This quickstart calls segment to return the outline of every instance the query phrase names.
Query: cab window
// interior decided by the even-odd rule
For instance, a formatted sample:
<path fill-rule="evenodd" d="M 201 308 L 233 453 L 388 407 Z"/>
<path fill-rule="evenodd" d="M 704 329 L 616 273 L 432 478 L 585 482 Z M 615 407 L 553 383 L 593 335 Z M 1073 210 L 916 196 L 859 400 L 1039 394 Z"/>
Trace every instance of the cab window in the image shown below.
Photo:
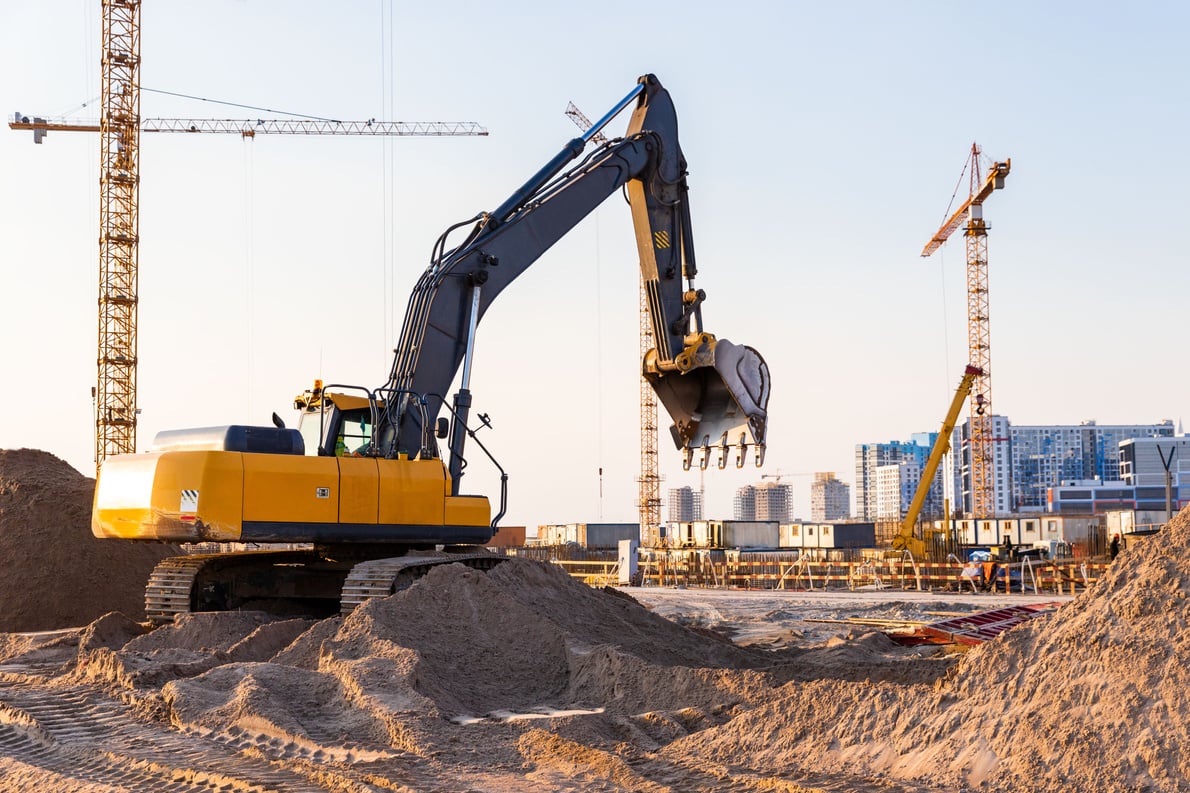
<path fill-rule="evenodd" d="M 306 456 L 317 456 L 322 440 L 321 436 L 320 417 L 317 412 L 302 412 L 299 424 L 299 430 L 303 438 Z"/>
<path fill-rule="evenodd" d="M 339 433 L 335 447 L 335 455 L 340 456 L 366 453 L 371 441 L 373 430 L 371 419 L 371 412 L 367 407 L 343 411 Z"/>

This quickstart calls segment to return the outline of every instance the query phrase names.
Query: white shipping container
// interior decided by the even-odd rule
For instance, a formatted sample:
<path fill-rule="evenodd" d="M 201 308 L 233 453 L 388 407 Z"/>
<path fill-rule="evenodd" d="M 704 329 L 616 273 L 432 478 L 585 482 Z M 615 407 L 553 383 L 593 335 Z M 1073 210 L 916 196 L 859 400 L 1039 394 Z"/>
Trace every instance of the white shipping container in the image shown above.
<path fill-rule="evenodd" d="M 542 525 L 538 527 L 538 535 L 542 545 L 559 545 L 576 544 L 587 548 L 604 549 L 616 549 L 620 540 L 633 540 L 639 543 L 640 539 L 639 523 L 571 523 Z"/>
<path fill-rule="evenodd" d="M 779 526 L 778 538 L 778 547 L 785 548 L 804 548 L 803 542 L 804 535 L 803 528 L 803 524 L 799 523 L 785 524 Z"/>
<path fill-rule="evenodd" d="M 779 535 L 778 523 L 774 521 L 695 521 L 675 524 L 675 538 L 678 547 L 719 548 L 778 548 Z"/>

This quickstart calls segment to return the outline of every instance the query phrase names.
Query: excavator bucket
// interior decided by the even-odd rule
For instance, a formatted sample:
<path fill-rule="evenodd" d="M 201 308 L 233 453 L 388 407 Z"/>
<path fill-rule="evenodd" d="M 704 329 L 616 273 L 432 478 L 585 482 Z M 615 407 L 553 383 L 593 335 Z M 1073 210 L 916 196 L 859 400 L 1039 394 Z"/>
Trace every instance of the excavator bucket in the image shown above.
<path fill-rule="evenodd" d="M 677 448 L 684 451 L 684 466 L 688 470 L 697 452 L 700 467 L 706 469 L 715 449 L 719 451 L 718 468 L 725 468 L 732 449 L 736 450 L 736 467 L 743 467 L 748 447 L 754 447 L 756 466 L 762 466 L 764 459 L 770 377 L 767 365 L 757 350 L 703 333 L 703 339 L 679 357 L 679 369 L 660 369 L 653 364 L 655 353 L 649 352 L 644 363 L 644 376 L 651 384 L 673 421 L 671 433 Z"/>

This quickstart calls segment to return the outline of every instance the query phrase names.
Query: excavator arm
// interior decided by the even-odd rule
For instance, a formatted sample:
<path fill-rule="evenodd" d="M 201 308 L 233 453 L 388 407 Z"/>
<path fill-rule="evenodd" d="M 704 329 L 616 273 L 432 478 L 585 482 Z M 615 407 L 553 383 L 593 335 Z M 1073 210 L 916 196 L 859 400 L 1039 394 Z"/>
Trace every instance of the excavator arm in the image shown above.
<path fill-rule="evenodd" d="M 389 381 L 378 393 L 398 395 L 380 421 L 393 429 L 377 435 L 390 441 L 376 452 L 382 456 L 419 455 L 428 436 L 424 422 L 434 423 L 461 365 L 461 385 L 453 400 L 450 471 L 456 492 L 463 467 L 462 451 L 470 402 L 470 373 L 477 325 L 497 295 L 610 195 L 627 186 L 656 346 L 642 361 L 642 374 L 651 382 L 674 422 L 672 432 L 677 448 L 685 448 L 687 465 L 698 448 L 705 468 L 711 446 L 722 449 L 721 468 L 729 446 L 738 450 L 737 465 L 741 465 L 748 446 L 755 447 L 757 466 L 763 462 L 769 388 L 768 366 L 755 350 L 715 338 L 702 327 L 701 307 L 706 294 L 693 286 L 696 273 L 686 179 L 686 163 L 678 143 L 676 114 L 668 93 L 654 76 L 648 75 L 586 135 L 568 142 L 560 152 L 496 210 L 481 214 L 462 243 L 447 251 L 446 234 L 439 240 L 430 264 L 411 294 Z M 635 99 L 636 103 L 626 136 L 604 144 L 566 171 L 584 152 L 587 143 L 612 116 Z"/>

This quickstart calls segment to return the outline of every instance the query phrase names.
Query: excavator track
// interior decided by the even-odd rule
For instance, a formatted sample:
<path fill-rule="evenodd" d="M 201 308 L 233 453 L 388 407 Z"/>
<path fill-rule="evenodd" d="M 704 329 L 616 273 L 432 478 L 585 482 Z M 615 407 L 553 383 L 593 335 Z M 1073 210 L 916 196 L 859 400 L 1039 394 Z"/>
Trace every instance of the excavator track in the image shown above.
<path fill-rule="evenodd" d="M 490 553 L 439 553 L 432 556 L 424 555 L 378 559 L 359 563 L 353 567 L 344 584 L 340 601 L 342 614 L 347 615 L 360 605 L 370 599 L 387 597 L 410 586 L 435 566 L 454 563 L 460 563 L 478 570 L 489 570 L 506 558 Z"/>
<path fill-rule="evenodd" d="M 167 558 L 158 563 L 150 575 L 145 589 L 145 609 L 148 620 L 160 624 L 171 622 L 177 615 L 194 611 L 213 611 L 238 609 L 241 604 L 221 607 L 215 604 L 219 598 L 229 599 L 227 593 L 218 592 L 222 588 L 232 591 L 242 590 L 248 585 L 267 593 L 276 588 L 265 582 L 271 579 L 280 580 L 283 573 L 290 592 L 301 587 L 293 582 L 307 569 L 307 578 L 317 581 L 328 597 L 337 597 L 339 585 L 349 566 L 327 562 L 311 550 L 257 550 L 227 553 L 195 554 Z"/>
<path fill-rule="evenodd" d="M 195 578 L 209 555 L 194 555 L 183 557 L 172 557 L 163 560 L 156 565 L 149 578 L 145 593 L 145 612 L 149 620 L 155 623 L 167 623 L 172 621 L 176 615 L 191 611 L 191 593 Z"/>
<path fill-rule="evenodd" d="M 277 605 L 274 601 L 294 603 L 328 602 L 342 614 L 348 614 L 370 598 L 386 597 L 409 586 L 435 566 L 458 562 L 482 571 L 492 568 L 505 558 L 476 548 L 461 552 L 439 551 L 418 551 L 411 555 L 367 560 L 356 563 L 328 559 L 313 550 L 253 551 L 213 554 L 195 554 L 168 558 L 158 563 L 149 577 L 145 593 L 145 607 L 147 619 L 158 624 L 171 623 L 178 615 L 198 611 L 218 611 L 254 608 L 268 611 Z"/>

